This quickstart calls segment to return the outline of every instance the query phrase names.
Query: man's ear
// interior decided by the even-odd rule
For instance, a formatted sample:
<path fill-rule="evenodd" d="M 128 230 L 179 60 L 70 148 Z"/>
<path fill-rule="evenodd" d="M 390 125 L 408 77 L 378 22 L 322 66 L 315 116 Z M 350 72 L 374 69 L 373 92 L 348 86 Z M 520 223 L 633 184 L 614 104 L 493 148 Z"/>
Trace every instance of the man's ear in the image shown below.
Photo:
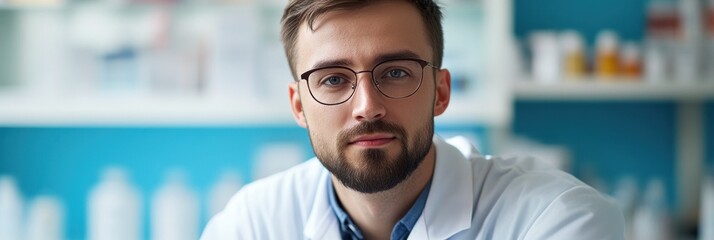
<path fill-rule="evenodd" d="M 297 124 L 306 129 L 307 125 L 302 104 L 299 89 L 299 82 L 293 82 L 289 84 L 289 94 L 291 110 L 294 118 L 296 120 Z"/>
<path fill-rule="evenodd" d="M 451 82 L 450 73 L 447 69 L 441 69 L 436 72 L 435 78 L 436 90 L 436 94 L 434 102 L 434 116 L 438 116 L 444 113 L 448 106 L 450 101 L 451 86 Z"/>

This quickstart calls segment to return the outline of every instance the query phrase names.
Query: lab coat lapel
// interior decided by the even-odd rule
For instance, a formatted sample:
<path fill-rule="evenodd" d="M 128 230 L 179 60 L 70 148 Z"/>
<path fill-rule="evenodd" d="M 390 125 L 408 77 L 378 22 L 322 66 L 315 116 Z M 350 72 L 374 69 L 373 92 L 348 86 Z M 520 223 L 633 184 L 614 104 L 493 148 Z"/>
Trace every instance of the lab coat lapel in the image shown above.
<path fill-rule="evenodd" d="M 464 156 L 464 154 L 477 154 L 476 150 L 466 141 L 466 145 L 460 144 L 463 139 L 450 139 L 458 148 L 448 144 L 440 137 L 435 136 L 434 141 L 436 148 L 436 162 L 431 187 L 423 213 L 417 221 L 408 239 L 447 239 L 455 234 L 471 227 L 473 204 L 473 175 L 471 161 Z"/>
<path fill-rule="evenodd" d="M 312 208 L 305 225 L 304 234 L 305 239 L 319 240 L 322 239 L 340 239 L 339 227 L 338 227 L 336 218 L 329 205 L 328 197 L 327 181 L 329 181 L 329 175 L 327 170 L 323 169 L 319 182 L 321 183 L 316 192 L 315 202 L 313 204 Z"/>

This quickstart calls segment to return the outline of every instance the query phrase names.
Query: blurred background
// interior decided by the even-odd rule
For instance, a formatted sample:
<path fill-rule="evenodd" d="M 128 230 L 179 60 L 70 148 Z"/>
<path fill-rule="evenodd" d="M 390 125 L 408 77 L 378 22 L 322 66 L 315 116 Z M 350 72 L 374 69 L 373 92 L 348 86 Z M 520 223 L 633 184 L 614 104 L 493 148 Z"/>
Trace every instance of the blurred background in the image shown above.
<path fill-rule="evenodd" d="M 98 239 L 197 239 L 204 225 L 242 185 L 304 161 L 313 156 L 306 130 L 297 126 L 290 115 L 286 86 L 292 80 L 279 38 L 279 20 L 286 0 L 0 0 L 0 240 Z M 534 156 L 569 172 L 619 202 L 627 219 L 628 239 L 714 239 L 714 0 L 610 0 L 588 1 L 546 0 L 444 0 L 446 49 L 443 66 L 452 71 L 453 102 L 445 115 L 436 118 L 436 132 L 445 137 L 464 134 L 485 154 Z"/>

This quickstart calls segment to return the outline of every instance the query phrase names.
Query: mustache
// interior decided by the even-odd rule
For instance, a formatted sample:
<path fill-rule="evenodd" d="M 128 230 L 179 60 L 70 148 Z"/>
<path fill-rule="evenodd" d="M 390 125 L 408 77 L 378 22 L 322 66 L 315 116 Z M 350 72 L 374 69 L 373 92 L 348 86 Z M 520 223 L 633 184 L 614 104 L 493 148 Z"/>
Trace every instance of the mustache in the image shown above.
<path fill-rule="evenodd" d="M 382 133 L 390 133 L 396 135 L 396 138 L 404 140 L 406 136 L 406 131 L 399 125 L 381 120 L 370 122 L 364 122 L 356 126 L 346 130 L 344 130 L 338 134 L 338 144 L 341 146 L 345 146 L 349 144 L 350 140 L 359 135 L 375 133 L 379 132 Z"/>

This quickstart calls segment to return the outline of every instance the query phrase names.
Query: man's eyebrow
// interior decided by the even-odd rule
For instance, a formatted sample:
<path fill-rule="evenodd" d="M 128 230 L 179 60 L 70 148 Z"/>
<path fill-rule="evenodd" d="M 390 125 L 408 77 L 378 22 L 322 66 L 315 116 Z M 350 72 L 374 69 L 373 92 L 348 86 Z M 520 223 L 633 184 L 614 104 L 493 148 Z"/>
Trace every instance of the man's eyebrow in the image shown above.
<path fill-rule="evenodd" d="M 386 61 L 397 59 L 403 59 L 407 58 L 412 59 L 422 59 L 419 55 L 414 52 L 407 50 L 401 50 L 403 51 L 398 51 L 396 52 L 379 55 L 376 59 L 375 57 L 375 62 L 372 64 L 377 64 Z"/>
<path fill-rule="evenodd" d="M 312 69 L 322 68 L 327 67 L 332 67 L 339 66 L 346 67 L 350 66 L 352 62 L 350 60 L 346 59 L 337 59 L 333 60 L 324 60 L 317 63 L 313 65 Z"/>
<path fill-rule="evenodd" d="M 397 59 L 402 59 L 406 58 L 413 59 L 422 59 L 419 55 L 414 52 L 407 50 L 400 51 L 378 55 L 374 60 L 373 64 L 377 64 L 385 61 Z M 333 67 L 337 66 L 348 67 L 352 65 L 352 61 L 345 59 L 336 59 L 332 60 L 326 60 L 318 62 L 312 66 L 312 69 L 327 67 Z"/>

